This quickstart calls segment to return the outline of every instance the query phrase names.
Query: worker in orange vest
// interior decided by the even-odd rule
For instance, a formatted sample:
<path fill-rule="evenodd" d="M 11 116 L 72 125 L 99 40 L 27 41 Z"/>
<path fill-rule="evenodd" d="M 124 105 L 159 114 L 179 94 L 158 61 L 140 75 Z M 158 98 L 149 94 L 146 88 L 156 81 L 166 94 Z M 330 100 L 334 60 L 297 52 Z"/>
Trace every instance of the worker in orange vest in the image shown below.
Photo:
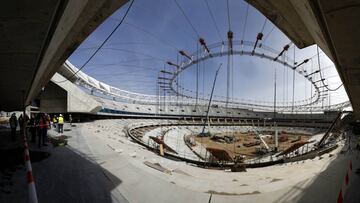
<path fill-rule="evenodd" d="M 40 114 L 39 123 L 39 141 L 38 146 L 40 149 L 41 145 L 41 141 L 43 146 L 47 146 L 46 142 L 45 144 L 47 138 L 48 122 L 46 117 L 45 114 Z"/>

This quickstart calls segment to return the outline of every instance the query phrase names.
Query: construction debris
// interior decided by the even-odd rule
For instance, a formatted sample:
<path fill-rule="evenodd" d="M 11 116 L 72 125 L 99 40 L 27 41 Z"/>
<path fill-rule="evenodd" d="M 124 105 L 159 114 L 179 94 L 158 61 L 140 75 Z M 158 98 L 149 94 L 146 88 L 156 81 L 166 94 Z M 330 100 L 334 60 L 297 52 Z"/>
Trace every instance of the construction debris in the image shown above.
<path fill-rule="evenodd" d="M 246 164 L 242 163 L 238 163 L 234 164 L 231 168 L 231 172 L 246 172 Z"/>
<path fill-rule="evenodd" d="M 212 156 L 213 157 L 217 159 L 218 161 L 233 162 L 233 160 L 230 156 L 226 150 L 214 148 L 207 147 L 206 149 Z"/>
<path fill-rule="evenodd" d="M 236 136 L 230 135 L 215 134 L 211 136 L 210 139 L 217 142 L 231 144 L 229 143 L 233 143 L 239 141 L 239 140 L 234 137 Z"/>
<path fill-rule="evenodd" d="M 135 153 L 137 152 L 132 152 L 134 153 L 129 153 L 129 157 L 130 156 L 134 158 L 135 158 L 137 154 Z"/>
<path fill-rule="evenodd" d="M 64 135 L 59 135 L 61 136 L 49 136 L 49 140 L 52 144 L 55 147 L 59 146 L 63 146 L 67 145 L 68 140 L 67 142 L 68 137 Z"/>
<path fill-rule="evenodd" d="M 158 163 L 153 163 L 147 161 L 143 162 L 143 163 L 151 168 L 155 169 L 164 173 L 171 175 L 171 171 L 165 168 Z"/>
<path fill-rule="evenodd" d="M 174 169 L 173 172 L 184 175 L 188 176 L 192 176 L 191 175 L 185 172 L 180 169 Z"/>
<path fill-rule="evenodd" d="M 118 153 L 122 153 L 124 151 L 121 149 L 115 149 L 114 151 Z"/>
<path fill-rule="evenodd" d="M 166 144 L 165 144 L 163 140 L 159 139 L 158 137 L 150 136 L 148 137 L 151 139 L 159 145 L 159 147 L 161 146 L 170 152 L 177 154 L 177 152 Z M 161 154 L 161 148 L 159 149 L 160 151 Z"/>
<path fill-rule="evenodd" d="M 261 142 L 259 140 L 255 141 L 242 144 L 246 147 L 252 147 L 253 146 L 260 145 Z"/>
<path fill-rule="evenodd" d="M 294 140 L 291 141 L 291 143 L 292 143 L 296 142 L 301 141 L 301 136 L 298 136 L 298 138 Z"/>

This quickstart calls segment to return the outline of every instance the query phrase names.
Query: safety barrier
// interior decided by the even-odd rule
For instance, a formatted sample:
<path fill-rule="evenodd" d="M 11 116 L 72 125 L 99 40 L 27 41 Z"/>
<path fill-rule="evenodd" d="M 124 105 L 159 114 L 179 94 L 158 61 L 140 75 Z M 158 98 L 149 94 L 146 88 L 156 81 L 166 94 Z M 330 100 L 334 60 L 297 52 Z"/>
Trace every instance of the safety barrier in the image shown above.
<path fill-rule="evenodd" d="M 352 164 L 351 159 L 348 166 L 348 168 L 346 170 L 346 174 L 340 190 L 337 198 L 337 203 L 343 203 L 344 195 L 345 197 L 346 190 L 349 185 L 350 178 L 352 170 Z"/>
<path fill-rule="evenodd" d="M 26 132 L 26 128 L 25 127 L 23 132 L 24 136 L 24 148 L 25 146 L 24 154 L 25 164 L 27 172 L 26 173 L 28 186 L 29 194 L 29 202 L 33 203 L 37 203 L 38 202 L 36 190 L 33 173 L 32 172 L 32 168 L 30 159 L 29 148 L 27 140 Z"/>

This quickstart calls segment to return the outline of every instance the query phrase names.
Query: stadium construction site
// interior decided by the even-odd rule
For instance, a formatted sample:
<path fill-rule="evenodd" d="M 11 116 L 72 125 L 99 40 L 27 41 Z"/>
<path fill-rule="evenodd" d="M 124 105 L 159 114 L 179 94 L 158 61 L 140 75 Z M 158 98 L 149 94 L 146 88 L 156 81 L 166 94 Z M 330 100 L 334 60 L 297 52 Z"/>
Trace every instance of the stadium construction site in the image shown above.
<path fill-rule="evenodd" d="M 217 203 L 240 202 L 305 202 L 345 202 L 360 202 L 360 143 L 359 56 L 359 28 L 356 21 L 359 17 L 359 2 L 312 0 L 296 1 L 256 0 L 234 1 L 137 1 L 133 0 L 59 1 L 39 2 L 11 1 L 5 2 L 0 24 L 4 29 L 1 55 L 2 71 L 0 109 L 0 202 L 144 202 L 148 203 L 169 202 L 198 202 Z"/>
<path fill-rule="evenodd" d="M 224 101 L 205 100 L 201 103 L 194 98 L 178 101 L 176 97 L 143 95 L 119 89 L 98 81 L 82 72 L 70 79 L 71 73 L 79 71 L 70 62 L 66 62 L 62 67 L 61 71 L 53 77 L 52 82 L 53 86 L 52 91 L 59 89 L 73 92 L 64 96 L 67 101 L 67 111 L 79 110 L 80 106 L 91 105 L 91 114 L 73 114 L 74 120 L 102 119 L 107 118 L 139 119 L 126 125 L 122 131 L 136 143 L 159 155 L 171 159 L 179 160 L 202 167 L 209 167 L 222 169 L 226 168 L 236 171 L 244 171 L 248 168 L 262 167 L 314 158 L 323 154 L 331 152 L 339 147 L 339 142 L 343 142 L 353 120 L 352 113 L 338 110 L 348 106 L 347 102 L 331 106 L 317 106 L 311 103 L 277 107 L 279 112 L 271 112 L 272 105 L 245 104 L 236 102 L 229 104 Z M 43 94 L 50 101 L 52 95 L 45 90 Z M 55 83 L 64 78 L 70 78 L 64 83 Z M 289 109 L 296 109 L 296 112 L 288 113 Z M 253 105 L 251 110 L 243 106 Z"/>
<path fill-rule="evenodd" d="M 102 172 L 116 189 L 111 191 L 111 197 L 130 202 L 182 202 L 186 201 L 205 202 L 234 202 L 238 201 L 253 202 L 287 202 L 332 201 L 338 197 L 347 198 L 342 192 L 348 185 L 343 186 L 344 180 L 341 174 L 347 171 L 350 163 L 356 168 L 358 164 L 350 153 L 355 149 L 357 124 L 351 111 L 344 111 L 349 102 L 323 106 L 320 99 L 314 104 L 315 97 L 309 100 L 280 105 L 276 103 L 270 104 L 234 100 L 228 101 L 210 97 L 202 100 L 189 96 L 149 95 L 141 94 L 119 89 L 94 79 L 75 67 L 68 60 L 53 77 L 40 96 L 41 102 L 39 108 L 33 106 L 27 107 L 30 112 L 35 113 L 40 110 L 47 112 L 51 117 L 62 113 L 66 122 L 72 114 L 72 126 L 66 123 L 63 135 L 49 130 L 51 140 L 59 140 L 65 138 L 64 144 L 81 157 L 87 160 L 100 166 Z M 328 189 L 326 196 L 303 191 L 316 191 L 328 186 L 329 180 L 335 184 Z M 69 170 L 78 171 L 83 166 L 73 162 Z M 162 197 L 153 197 L 155 191 L 162 191 Z M 93 195 L 87 195 L 88 198 L 100 198 Z M 40 185 L 38 191 L 47 190 Z M 65 157 L 62 164 L 68 165 Z M 91 180 L 83 179 L 84 184 Z M 49 150 L 50 154 L 59 153 Z"/>
<path fill-rule="evenodd" d="M 68 147 L 87 157 L 96 157 L 93 161 L 101 166 L 104 170 L 122 181 L 112 195 L 117 198 L 124 199 L 131 202 L 178 202 L 191 201 L 232 202 L 242 200 L 246 202 L 287 202 L 291 201 L 308 202 L 314 199 L 320 201 L 331 201 L 339 197 L 339 191 L 344 191 L 344 178 L 338 174 L 348 170 L 349 164 L 357 165 L 353 158 L 354 154 L 348 154 L 356 148 L 356 124 L 352 112 L 341 110 L 350 104 L 346 102 L 331 106 L 325 106 L 303 103 L 296 106 L 278 106 L 275 113 L 272 105 L 264 105 L 236 102 L 228 102 L 208 99 L 203 101 L 197 101 L 193 98 L 183 98 L 179 100 L 173 96 L 145 95 L 119 89 L 98 81 L 82 72 L 71 78 L 72 73 L 79 71 L 67 61 L 58 73 L 54 75 L 49 85 L 42 93 L 42 101 L 40 108 L 55 116 L 58 112 L 52 112 L 53 98 L 64 101 L 64 106 L 57 102 L 57 107 L 63 108 L 65 120 L 72 114 L 73 126 L 65 125 Z M 329 179 L 334 183 L 333 187 L 328 188 L 331 195 L 323 195 L 304 192 L 310 190 L 316 191 L 327 186 Z M 152 194 L 156 191 L 162 191 L 164 195 L 155 198 Z M 55 83 L 68 77 L 67 82 Z M 141 195 L 130 189 L 134 187 Z M 351 198 L 341 194 L 341 198 Z M 50 132 L 55 138 L 58 134 Z"/>
<path fill-rule="evenodd" d="M 81 71 L 73 79 L 68 76 L 78 70 L 67 61 L 41 94 L 40 108 L 53 116 L 62 111 L 66 122 L 72 114 L 72 124 L 65 123 L 63 135 L 52 130 L 48 132 L 51 142 L 76 152 L 80 158 L 69 166 L 66 158 L 62 159 L 61 164 L 67 165 L 69 171 L 81 171 L 83 158 L 102 167 L 101 171 L 115 188 L 111 193 L 111 198 L 115 198 L 122 202 L 182 202 L 186 201 L 205 202 L 234 202 L 238 201 L 253 202 L 292 202 L 331 201 L 340 197 L 345 199 L 349 198 L 342 191 L 353 190 L 339 173 L 348 173 L 355 174 L 349 166 L 359 167 L 353 152 L 356 145 L 357 124 L 352 112 L 341 110 L 350 104 L 347 102 L 325 107 L 302 104 L 295 106 L 279 106 L 277 112 L 271 111 L 274 106 L 235 102 L 229 103 L 222 101 L 209 99 L 196 102 L 195 98 L 184 98 L 180 101 L 173 97 L 164 97 L 145 95 L 118 89 L 92 78 Z M 328 186 L 329 180 L 335 184 L 326 189 L 332 194 L 326 196 L 307 191 L 319 191 Z M 51 149 L 46 149 L 47 153 L 57 157 L 64 156 Z M 97 192 L 85 197 L 102 201 Z M 31 106 L 27 109 L 34 114 L 38 108 Z M 46 161 L 33 166 L 46 168 Z M 156 198 L 153 194 L 157 191 L 162 191 L 162 196 Z M 39 186 L 37 191 L 46 191 L 45 184 Z M 36 177 L 43 181 L 48 179 L 41 174 Z M 85 183 L 93 181 L 85 178 L 79 181 Z M 66 78 L 70 79 L 63 83 L 55 82 Z M 70 188 L 65 182 L 62 188 Z M 61 144 L 57 142 L 65 138 Z M 14 196 L 13 200 L 20 199 Z"/>
<path fill-rule="evenodd" d="M 298 161 L 308 159 L 312 159 L 325 153 L 329 153 L 338 147 L 338 142 L 342 141 L 345 137 L 343 131 L 336 127 L 341 120 L 339 117 L 331 126 L 331 130 L 327 129 L 290 126 L 285 127 L 277 126 L 255 126 L 240 120 L 236 122 L 232 119 L 228 122 L 225 118 L 223 122 L 214 122 L 209 126 L 205 126 L 207 133 L 199 133 L 204 128 L 204 124 L 201 120 L 197 121 L 165 121 L 152 122 L 146 121 L 132 124 L 126 127 L 126 134 L 139 144 L 160 155 L 185 161 L 201 167 L 207 167 L 232 168 L 235 172 L 237 167 L 249 168 L 267 166 L 281 163 Z"/>

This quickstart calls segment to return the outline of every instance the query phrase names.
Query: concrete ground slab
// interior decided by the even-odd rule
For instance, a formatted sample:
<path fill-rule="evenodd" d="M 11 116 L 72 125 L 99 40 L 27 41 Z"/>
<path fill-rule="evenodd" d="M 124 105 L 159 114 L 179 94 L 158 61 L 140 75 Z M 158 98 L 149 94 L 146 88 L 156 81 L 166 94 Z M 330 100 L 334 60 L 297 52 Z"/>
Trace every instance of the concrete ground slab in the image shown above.
<path fill-rule="evenodd" d="M 144 196 L 148 202 L 162 202 L 168 199 L 152 199 L 145 194 L 156 194 L 161 187 L 162 193 L 171 194 L 175 191 L 182 191 L 194 198 L 198 197 L 204 201 L 208 201 L 211 194 L 211 202 L 295 202 L 328 201 L 336 199 L 338 189 L 342 179 L 340 175 L 346 168 L 344 167 L 349 158 L 347 155 L 339 154 L 340 148 L 333 152 L 334 156 L 323 155 L 323 157 L 296 163 L 291 163 L 263 168 L 255 169 L 249 169 L 247 173 L 228 173 L 224 171 L 204 169 L 192 166 L 182 162 L 178 162 L 162 158 L 151 152 L 136 145 L 128 146 L 122 143 L 117 143 L 118 147 L 124 148 L 124 152 L 119 155 L 119 158 L 113 157 L 114 161 L 107 162 L 108 165 L 102 165 L 106 168 L 110 167 L 112 171 L 116 176 L 123 177 L 124 173 L 132 177 L 124 177 L 124 183 L 118 188 L 122 188 L 124 196 L 129 199 L 137 201 L 141 199 L 138 192 L 130 191 L 128 188 L 136 187 Z M 103 134 L 97 132 L 93 138 L 90 132 L 82 132 L 87 135 L 88 144 L 96 143 L 97 150 L 92 150 L 96 154 L 106 153 L 101 148 L 101 142 L 105 145 L 113 141 L 106 136 L 107 133 L 113 133 L 110 131 Z M 180 169 L 191 176 L 186 176 L 182 174 L 172 173 L 171 176 L 145 166 L 143 163 L 144 159 L 159 163 L 166 168 L 173 170 Z M 128 163 L 121 168 L 114 167 L 115 160 L 120 160 Z M 314 188 L 313 191 L 322 191 L 315 194 L 310 193 L 306 188 Z M 181 196 L 176 200 L 171 202 L 180 202 L 185 201 Z M 132 158 L 127 154 L 136 152 L 137 156 Z M 112 121 L 107 124 L 102 120 L 104 126 L 111 125 Z M 330 181 L 332 186 L 328 187 Z M 127 139 L 119 137 L 125 141 Z M 89 123 L 84 125 L 93 125 Z M 150 182 L 150 186 L 146 187 Z M 94 141 L 88 142 L 93 139 Z"/>
<path fill-rule="evenodd" d="M 343 186 L 344 178 L 351 159 L 354 167 L 344 198 L 350 202 L 356 201 L 359 178 L 354 171 L 360 167 L 359 155 L 352 151 L 340 153 L 341 147 L 332 153 L 332 157 L 327 154 L 311 160 L 272 166 L 264 168 L 248 169 L 247 173 L 233 173 L 222 170 L 214 170 L 201 168 L 179 161 L 170 160 L 160 156 L 131 141 L 122 131 L 123 127 L 129 124 L 129 120 L 103 120 L 79 124 L 75 127 L 70 128 L 66 124 L 65 128 L 72 131 L 65 131 L 65 135 L 69 136 L 68 146 L 53 148 L 49 146 L 40 150 L 51 153 L 50 157 L 39 162 L 33 164 L 33 169 L 40 202 L 197 202 L 332 202 L 336 201 L 339 191 Z M 18 169 L 13 177 L 15 183 L 13 193 L 6 197 L 7 202 L 26 202 L 27 192 L 24 179 L 25 169 Z M 144 165 L 145 161 L 159 164 L 172 172 L 170 175 Z M 50 134 L 57 134 L 50 130 Z M 121 149 L 121 154 L 116 150 Z"/>

